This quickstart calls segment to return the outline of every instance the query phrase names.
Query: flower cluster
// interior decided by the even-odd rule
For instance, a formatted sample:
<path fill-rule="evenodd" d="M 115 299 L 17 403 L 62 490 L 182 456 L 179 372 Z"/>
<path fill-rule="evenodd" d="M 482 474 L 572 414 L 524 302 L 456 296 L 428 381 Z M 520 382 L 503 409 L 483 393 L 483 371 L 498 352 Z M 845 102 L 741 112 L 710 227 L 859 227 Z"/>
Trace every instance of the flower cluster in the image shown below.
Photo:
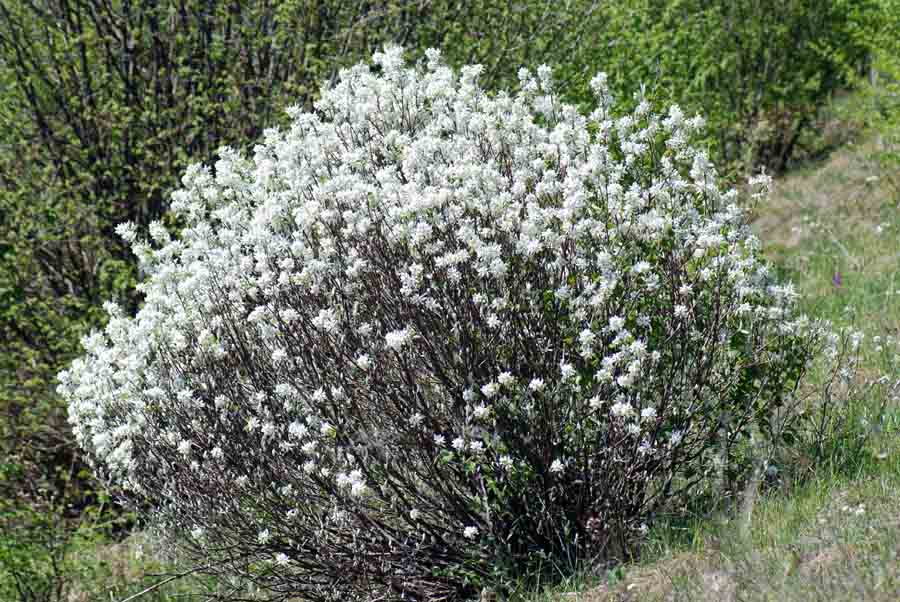
<path fill-rule="evenodd" d="M 602 73 L 591 81 L 598 105 L 588 116 L 558 100 L 547 68 L 521 72 L 520 92 L 489 95 L 478 86 L 478 65 L 453 73 L 432 50 L 423 64 L 409 68 L 396 47 L 344 72 L 310 112 L 292 109 L 289 129 L 268 131 L 249 158 L 225 147 L 214 167 L 189 168 L 171 206 L 185 226 L 178 237 L 155 225 L 144 241 L 131 225 L 121 226 L 147 274 L 144 305 L 134 318 L 109 305 L 109 327 L 85 339 L 86 355 L 59 377 L 78 441 L 117 484 L 158 507 L 158 515 L 183 548 L 218 560 L 222 572 L 247 575 L 263 587 L 304 594 L 309 599 L 423 598 L 459 593 L 489 575 L 499 556 L 514 570 L 534 574 L 530 558 L 610 557 L 624 553 L 658 507 L 695 489 L 715 462 L 728 464 L 741 440 L 764 427 L 804 372 L 815 328 L 793 312 L 794 290 L 773 282 L 731 190 L 721 190 L 711 162 L 689 142 L 703 122 L 674 108 L 659 116 L 643 101 L 632 115 L 615 116 Z M 768 179 L 751 182 L 755 194 L 764 194 Z"/>

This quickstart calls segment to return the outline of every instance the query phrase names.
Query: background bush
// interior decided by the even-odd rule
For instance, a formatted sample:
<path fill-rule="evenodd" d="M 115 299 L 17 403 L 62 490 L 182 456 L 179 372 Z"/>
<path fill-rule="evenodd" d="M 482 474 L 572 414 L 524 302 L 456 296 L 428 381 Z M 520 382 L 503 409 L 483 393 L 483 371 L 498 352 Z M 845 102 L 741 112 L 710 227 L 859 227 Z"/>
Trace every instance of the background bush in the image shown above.
<path fill-rule="evenodd" d="M 300 595 L 314 599 L 463 599 L 481 589 L 546 577 L 550 567 L 624 559 L 658 511 L 742 486 L 759 454 L 750 443 L 780 447 L 799 417 L 791 395 L 828 333 L 793 313 L 794 290 L 774 283 L 730 191 L 721 191 L 708 157 L 688 143 L 700 123 L 674 107 L 662 118 L 642 102 L 634 114 L 615 116 L 601 75 L 592 82 L 600 105 L 587 119 L 553 93 L 546 67 L 535 78 L 523 71 L 521 94 L 489 96 L 477 85 L 478 68 L 465 68 L 458 78 L 431 53 L 427 69 L 407 69 L 397 48 L 375 56 L 379 74 L 361 65 L 346 71 L 309 114 L 296 108 L 286 131 L 269 130 L 250 160 L 226 148 L 214 169 L 191 166 L 172 207 L 187 222 L 181 238 L 174 238 L 158 223 L 133 247 L 148 274 L 145 304 L 133 319 L 112 305 L 110 325 L 84 342 L 89 354 L 60 376 L 79 442 L 107 475 L 153 509 L 165 533 L 211 572 L 242 577 L 278 598 Z M 131 223 L 118 230 L 130 241 L 137 235 Z"/>
<path fill-rule="evenodd" d="M 891 188 L 895 200 L 900 200 L 900 3 L 895 0 L 882 0 L 880 4 L 884 15 L 873 30 L 873 48 L 868 73 L 864 73 L 860 85 L 865 101 L 850 108 L 851 117 L 863 122 L 876 133 L 875 148 L 871 158 L 877 167 L 878 177 Z"/>
<path fill-rule="evenodd" d="M 782 171 L 795 156 L 817 151 L 813 148 L 802 148 L 804 135 L 816 127 L 818 111 L 830 101 L 834 93 L 849 86 L 858 72 L 865 69 L 871 50 L 871 33 L 887 15 L 876 1 L 814 0 L 631 0 L 604 5 L 605 26 L 594 34 L 598 60 L 610 75 L 620 99 L 629 101 L 637 85 L 644 84 L 648 96 L 661 102 L 677 102 L 689 113 L 700 111 L 709 121 L 707 140 L 712 158 L 724 169 L 746 173 L 763 166 L 774 172 Z"/>

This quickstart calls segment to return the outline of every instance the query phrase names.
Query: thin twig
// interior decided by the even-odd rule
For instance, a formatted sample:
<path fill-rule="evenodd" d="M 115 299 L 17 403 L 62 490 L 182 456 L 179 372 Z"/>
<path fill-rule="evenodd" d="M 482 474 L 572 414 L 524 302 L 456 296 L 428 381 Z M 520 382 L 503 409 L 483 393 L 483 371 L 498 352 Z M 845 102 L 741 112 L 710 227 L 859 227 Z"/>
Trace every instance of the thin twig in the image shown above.
<path fill-rule="evenodd" d="M 139 597 L 151 592 L 168 583 L 177 579 L 179 579 L 209 567 L 197 567 L 179 574 L 172 576 L 149 587 L 140 592 L 136 593 L 121 601 L 122 602 L 129 602 Z"/>

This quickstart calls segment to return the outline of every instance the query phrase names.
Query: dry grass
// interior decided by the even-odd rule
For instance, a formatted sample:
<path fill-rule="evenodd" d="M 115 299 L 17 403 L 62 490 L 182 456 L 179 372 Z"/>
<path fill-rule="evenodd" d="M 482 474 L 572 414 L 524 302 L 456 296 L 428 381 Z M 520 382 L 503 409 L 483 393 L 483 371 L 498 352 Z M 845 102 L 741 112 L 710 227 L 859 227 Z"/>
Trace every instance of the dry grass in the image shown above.
<path fill-rule="evenodd" d="M 890 198 L 890 189 L 873 177 L 874 163 L 869 157 L 877 144 L 871 140 L 848 144 L 817 163 L 790 173 L 787 177 L 776 180 L 773 194 L 755 209 L 753 223 L 754 227 L 768 248 L 787 250 L 796 249 L 813 237 L 821 236 L 823 228 L 838 227 L 834 235 L 846 234 L 859 227 L 868 228 L 880 224 L 883 203 Z"/>
<path fill-rule="evenodd" d="M 670 551 L 660 558 L 625 569 L 625 578 L 615 585 L 602 585 L 581 593 L 564 593 L 547 600 L 580 602 L 759 601 L 803 601 L 810 600 L 895 602 L 900 599 L 900 524 L 896 502 L 900 497 L 900 478 L 894 478 L 888 488 L 877 479 L 819 496 L 817 492 L 806 491 L 806 503 L 792 506 L 781 501 L 765 503 L 755 519 L 768 518 L 770 523 L 757 523 L 749 541 L 740 537 L 735 529 L 726 529 L 707 539 L 700 545 L 702 551 Z M 786 543 L 783 536 L 788 524 L 799 519 L 801 526 Z M 819 511 L 806 515 L 811 505 L 819 505 Z"/>

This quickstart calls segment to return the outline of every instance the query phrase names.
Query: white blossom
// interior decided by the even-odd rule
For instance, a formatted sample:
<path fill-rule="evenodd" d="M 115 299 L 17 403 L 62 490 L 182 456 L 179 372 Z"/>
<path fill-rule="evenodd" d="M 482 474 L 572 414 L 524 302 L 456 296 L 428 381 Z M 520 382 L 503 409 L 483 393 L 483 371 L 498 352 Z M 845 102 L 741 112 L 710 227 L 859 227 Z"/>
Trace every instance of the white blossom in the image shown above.
<path fill-rule="evenodd" d="M 472 413 L 474 418 L 478 419 L 482 419 L 489 415 L 490 411 L 490 408 L 484 404 L 480 404 L 474 407 Z"/>
<path fill-rule="evenodd" d="M 537 392 L 541 391 L 544 387 L 544 380 L 540 378 L 533 378 L 529 383 L 529 389 L 532 391 Z"/>
<path fill-rule="evenodd" d="M 497 378 L 498 383 L 502 386 L 507 387 L 511 386 L 515 382 L 515 378 L 510 372 L 506 371 L 500 373 Z"/>
<path fill-rule="evenodd" d="M 481 391 L 484 396 L 489 399 L 493 397 L 498 393 L 500 386 L 497 382 L 492 382 L 482 386 Z"/>
<path fill-rule="evenodd" d="M 409 342 L 411 338 L 411 334 L 408 328 L 403 329 L 390 332 L 385 335 L 385 346 L 392 350 L 397 351 Z"/>
<path fill-rule="evenodd" d="M 613 416 L 621 418 L 625 417 L 629 417 L 634 415 L 634 409 L 632 405 L 628 402 L 617 402 L 610 408 L 610 412 Z"/>
<path fill-rule="evenodd" d="M 355 365 L 361 370 L 368 370 L 371 366 L 371 360 L 369 354 L 360 354 L 355 360 Z"/>

